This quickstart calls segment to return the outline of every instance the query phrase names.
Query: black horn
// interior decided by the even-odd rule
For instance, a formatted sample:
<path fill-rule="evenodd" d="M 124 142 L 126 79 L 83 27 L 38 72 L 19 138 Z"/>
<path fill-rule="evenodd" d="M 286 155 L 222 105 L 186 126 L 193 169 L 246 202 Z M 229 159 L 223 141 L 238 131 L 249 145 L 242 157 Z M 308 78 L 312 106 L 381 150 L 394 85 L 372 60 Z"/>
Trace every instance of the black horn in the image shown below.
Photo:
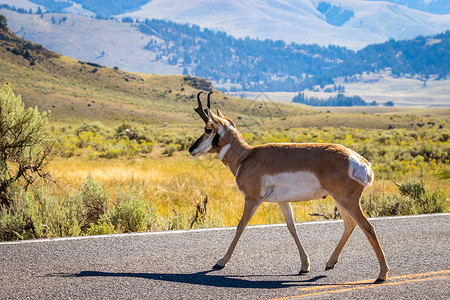
<path fill-rule="evenodd" d="M 196 111 L 198 113 L 205 123 L 208 123 L 209 119 L 210 120 L 202 106 L 202 104 L 200 98 L 200 94 L 204 93 L 203 92 L 199 92 L 197 95 L 198 107 L 195 109 L 193 110 Z"/>
<path fill-rule="evenodd" d="M 208 93 L 207 98 L 207 108 L 210 109 L 211 109 L 211 102 L 210 97 L 213 92 L 214 91 L 212 91 Z"/>

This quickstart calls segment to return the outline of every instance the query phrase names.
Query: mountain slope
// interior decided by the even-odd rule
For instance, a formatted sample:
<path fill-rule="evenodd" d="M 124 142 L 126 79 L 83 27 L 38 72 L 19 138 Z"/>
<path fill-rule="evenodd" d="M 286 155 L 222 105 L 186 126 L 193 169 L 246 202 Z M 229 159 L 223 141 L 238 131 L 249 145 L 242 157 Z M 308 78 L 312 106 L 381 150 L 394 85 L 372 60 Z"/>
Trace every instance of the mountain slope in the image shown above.
<path fill-rule="evenodd" d="M 149 20 L 138 23 L 127 23 L 110 20 L 101 20 L 66 14 L 46 14 L 40 15 L 20 14 L 10 10 L 2 9 L 0 14 L 5 14 L 14 31 L 49 48 L 84 61 L 90 61 L 111 67 L 145 73 L 176 74 L 185 73 L 212 80 L 217 87 L 230 90 L 277 91 L 290 91 L 297 92 L 304 88 L 333 83 L 333 78 L 341 76 L 350 76 L 352 82 L 358 79 L 354 76 L 368 71 L 377 72 L 391 67 L 393 75 L 418 74 L 424 76 L 439 75 L 442 79 L 449 73 L 447 60 L 450 56 L 447 46 L 448 34 L 417 38 L 411 41 L 398 41 L 392 40 L 387 43 L 368 46 L 356 54 L 342 47 L 320 47 L 316 45 L 287 44 L 281 41 L 247 39 L 236 39 L 224 33 L 201 29 L 197 26 L 182 25 L 167 21 Z M 389 98 L 389 93 L 385 92 L 385 97 Z M 302 82 L 306 77 L 312 77 L 307 80 Z"/>
<path fill-rule="evenodd" d="M 124 72 L 117 69 L 106 68 L 96 64 L 77 60 L 56 53 L 21 38 L 10 31 L 0 30 L 0 84 L 9 83 L 16 94 L 20 94 L 27 106 L 38 106 L 40 110 L 52 110 L 51 121 L 66 124 L 95 121 L 99 121 L 116 126 L 121 122 L 138 122 L 142 124 L 169 126 L 168 129 L 177 132 L 177 128 L 194 126 L 199 131 L 202 122 L 192 109 L 197 106 L 195 96 L 199 90 L 208 90 L 212 87 L 209 82 L 203 79 L 183 76 L 166 76 Z M 358 128 L 388 128 L 388 125 L 403 128 L 409 126 L 411 117 L 387 114 L 356 114 L 352 113 L 328 114 L 308 109 L 301 105 L 275 103 L 271 101 L 252 101 L 231 97 L 215 90 L 213 97 L 213 105 L 238 123 L 240 127 L 255 125 L 257 129 L 285 127 L 342 126 Z M 439 115 L 448 117 L 448 110 L 438 109 Z M 429 113 L 429 109 L 418 113 Z M 394 112 L 403 111 L 397 107 Z"/>
<path fill-rule="evenodd" d="M 66 56 L 62 56 L 21 38 L 10 31 L 0 29 L 0 84 L 9 83 L 17 94 L 21 94 L 26 106 L 38 106 L 40 110 L 52 110 L 52 120 L 65 123 L 95 120 L 115 124 L 119 121 L 137 121 L 141 123 L 159 125 L 168 124 L 196 124 L 201 122 L 192 109 L 197 106 L 195 95 L 199 90 L 212 90 L 210 82 L 204 79 L 182 76 L 168 76 L 131 73 L 104 67 L 98 64 L 80 61 Z M 235 120 L 239 115 L 241 124 L 254 124 L 265 118 L 295 116 L 313 113 L 297 106 L 271 103 L 261 103 L 234 98 L 216 91 L 213 97 L 214 106 L 223 110 Z"/>
<path fill-rule="evenodd" d="M 450 2 L 447 0 L 369 0 L 372 1 L 386 1 L 401 5 L 407 6 L 407 7 L 418 10 L 431 13 L 443 15 L 444 14 L 450 14 Z"/>
<path fill-rule="evenodd" d="M 353 78 L 358 74 L 378 72 L 388 69 L 394 76 L 417 75 L 426 81 L 431 75 L 436 75 L 437 79 L 445 79 L 450 73 L 450 31 L 427 37 L 419 36 L 411 40 L 405 40 L 399 41 L 393 40 L 383 43 L 370 45 L 350 56 L 346 60 L 303 81 L 302 88 L 310 88 L 316 85 L 332 84 L 334 78 L 343 76 Z"/>
<path fill-rule="evenodd" d="M 22 14 L 6 9 L 0 9 L 0 13 L 7 17 L 9 28 L 17 34 L 31 41 L 36 42 L 54 51 L 77 59 L 94 62 L 111 67 L 117 66 L 121 69 L 129 71 L 170 75 L 182 74 L 182 67 L 166 65 L 155 61 L 156 54 L 143 49 L 150 39 L 141 33 L 132 24 L 95 19 L 71 14 L 48 14 L 38 15 Z"/>
<path fill-rule="evenodd" d="M 1 0 L 0 2 L 19 8 L 31 9 L 36 12 L 37 2 L 44 11 L 66 13 L 104 18 L 108 18 L 115 15 L 119 20 L 126 16 L 142 20 L 156 18 L 182 23 L 196 24 L 204 28 L 223 31 L 236 37 L 247 37 L 269 39 L 308 44 L 315 43 L 326 46 L 330 44 L 343 46 L 353 49 L 360 49 L 369 44 L 383 42 L 390 38 L 399 39 L 406 39 L 421 35 L 428 35 L 450 30 L 450 3 L 446 0 L 389 0 L 390 2 L 374 0 L 277 0 L 250 1 L 222 0 L 212 2 L 207 0 L 184 1 L 180 0 L 74 0 L 59 1 L 55 0 Z"/>
<path fill-rule="evenodd" d="M 94 62 L 111 67 L 117 66 L 121 69 L 148 73 L 171 74 L 181 74 L 186 67 L 188 73 L 200 77 L 207 78 L 221 84 L 223 88 L 230 84 L 235 85 L 238 89 L 254 87 L 258 89 L 285 90 L 291 89 L 306 75 L 314 74 L 324 68 L 328 68 L 348 57 L 353 52 L 339 46 L 326 48 L 315 45 L 307 45 L 287 44 L 281 41 L 262 41 L 251 39 L 236 39 L 228 35 L 207 30 L 201 30 L 197 27 L 177 24 L 163 21 L 148 21 L 138 24 L 88 18 L 80 16 L 59 14 L 49 14 L 39 15 L 21 14 L 10 10 L 0 9 L 0 13 L 5 15 L 12 30 L 28 39 L 39 43 L 55 51 L 81 60 Z"/>
<path fill-rule="evenodd" d="M 188 2 L 181 0 L 153 0 L 143 6 L 137 11 L 120 15 L 118 17 L 128 16 L 134 19 L 161 19 L 184 23 L 194 24 L 211 29 L 224 31 L 236 37 L 244 37 L 249 36 L 255 38 L 281 40 L 290 42 L 325 45 L 333 44 L 355 49 L 359 49 L 371 43 L 384 42 L 390 38 L 399 39 L 413 38 L 418 35 L 428 35 L 441 32 L 450 29 L 450 15 L 437 15 L 423 12 L 400 5 L 379 1 L 337 0 L 333 1 L 321 0 L 300 0 L 250 1 L 222 0 L 211 2 L 207 0 L 197 0 Z M 319 6 L 322 2 L 331 6 L 342 14 L 347 11 L 347 17 L 345 22 L 331 22 L 327 22 L 327 16 L 322 13 Z"/>

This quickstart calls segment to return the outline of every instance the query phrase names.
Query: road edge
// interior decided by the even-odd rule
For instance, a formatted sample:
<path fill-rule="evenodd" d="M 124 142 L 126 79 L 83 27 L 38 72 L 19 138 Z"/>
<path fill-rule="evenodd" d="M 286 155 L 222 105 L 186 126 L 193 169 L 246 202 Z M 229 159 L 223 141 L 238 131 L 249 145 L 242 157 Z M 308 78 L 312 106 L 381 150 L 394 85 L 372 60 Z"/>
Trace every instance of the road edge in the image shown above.
<path fill-rule="evenodd" d="M 35 243 L 57 242 L 62 241 L 70 241 L 90 239 L 117 238 L 136 236 L 168 235 L 190 233 L 214 231 L 222 231 L 235 230 L 236 226 L 232 227 L 205 228 L 197 229 L 179 230 L 165 231 L 143 232 L 100 235 L 84 236 L 66 237 L 42 239 L 21 240 L 0 242 L 0 246 L 5 245 L 17 245 Z M 418 218 L 445 216 L 450 216 L 450 213 L 435 213 L 433 214 L 407 215 L 408 216 L 391 216 L 367 218 L 370 220 L 397 219 Z M 305 226 L 317 224 L 338 223 L 343 221 L 341 220 L 325 220 L 323 221 L 311 221 L 295 223 L 298 226 Z M 276 227 L 286 226 L 284 222 L 277 224 L 253 225 L 247 226 L 247 229 L 253 230 L 252 229 Z"/>

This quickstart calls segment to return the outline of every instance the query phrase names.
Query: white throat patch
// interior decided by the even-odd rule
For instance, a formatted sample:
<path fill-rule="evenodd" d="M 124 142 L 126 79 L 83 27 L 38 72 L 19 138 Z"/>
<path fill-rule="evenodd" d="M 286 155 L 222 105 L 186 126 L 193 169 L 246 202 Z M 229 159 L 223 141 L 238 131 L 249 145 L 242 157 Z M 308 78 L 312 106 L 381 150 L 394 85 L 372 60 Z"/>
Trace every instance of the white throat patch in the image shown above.
<path fill-rule="evenodd" d="M 226 154 L 230 147 L 230 144 L 225 145 L 220 151 L 219 154 L 220 159 L 222 160 Z"/>

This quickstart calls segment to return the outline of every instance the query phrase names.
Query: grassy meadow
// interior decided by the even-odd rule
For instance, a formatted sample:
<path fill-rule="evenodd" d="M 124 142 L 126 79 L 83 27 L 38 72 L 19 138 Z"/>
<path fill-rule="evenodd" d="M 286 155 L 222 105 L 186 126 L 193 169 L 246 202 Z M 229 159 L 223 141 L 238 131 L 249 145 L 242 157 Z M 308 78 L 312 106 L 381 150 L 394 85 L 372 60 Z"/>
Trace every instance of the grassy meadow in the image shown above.
<path fill-rule="evenodd" d="M 182 126 L 171 128 L 133 123 L 125 123 L 113 128 L 95 122 L 77 126 L 52 124 L 52 132 L 57 138 L 55 156 L 47 168 L 57 183 L 41 183 L 26 191 L 18 189 L 12 215 L 3 211 L 0 229 L 3 240 L 143 231 L 184 229 L 238 225 L 243 208 L 243 198 L 236 186 L 234 177 L 215 155 L 209 155 L 199 158 L 191 158 L 186 149 L 202 131 L 201 126 Z M 241 128 L 242 132 L 247 141 L 253 145 L 270 142 L 327 142 L 343 144 L 354 149 L 372 162 L 376 176 L 374 184 L 367 189 L 363 197 L 363 208 L 368 216 L 398 215 L 449 211 L 450 177 L 449 161 L 450 157 L 450 131 L 441 124 L 431 123 L 421 128 L 378 129 L 337 127 L 283 128 L 269 129 L 256 126 Z M 296 221 L 308 221 L 338 218 L 332 198 L 293 204 Z M 264 203 L 257 211 L 250 224 L 283 223 L 284 219 L 277 205 L 272 203 Z M 197 210 L 197 203 L 201 207 L 206 194 L 208 198 L 205 211 Z"/>
<path fill-rule="evenodd" d="M 10 240 L 144 231 L 167 230 L 237 225 L 243 209 L 243 198 L 236 186 L 234 177 L 214 154 L 192 159 L 186 150 L 202 133 L 204 125 L 192 109 L 196 106 L 195 94 L 211 84 L 203 80 L 192 80 L 183 76 L 165 76 L 129 73 L 82 62 L 31 46 L 15 35 L 6 40 L 0 40 L 0 84 L 8 83 L 16 94 L 20 94 L 27 107 L 37 106 L 40 111 L 52 110 L 48 130 L 54 138 L 54 155 L 47 168 L 54 181 L 38 182 L 26 190 L 19 181 L 13 192 L 11 206 L 0 208 L 0 240 Z M 337 143 L 350 147 L 371 161 L 375 174 L 375 182 L 364 194 L 362 204 L 367 215 L 373 216 L 429 213 L 449 211 L 450 179 L 450 109 L 424 108 L 356 108 L 340 109 L 328 108 L 314 109 L 302 105 L 259 101 L 243 100 L 215 91 L 212 105 L 234 121 L 248 143 L 254 145 L 272 142 L 316 142 Z M 332 198 L 293 204 L 296 222 L 337 218 Z M 281 223 L 285 220 L 276 204 L 263 204 L 252 219 L 251 224 Z M 12 53 L 12 48 L 20 50 L 24 46 L 28 52 L 27 57 Z M 34 64 L 29 63 L 32 56 Z"/>

